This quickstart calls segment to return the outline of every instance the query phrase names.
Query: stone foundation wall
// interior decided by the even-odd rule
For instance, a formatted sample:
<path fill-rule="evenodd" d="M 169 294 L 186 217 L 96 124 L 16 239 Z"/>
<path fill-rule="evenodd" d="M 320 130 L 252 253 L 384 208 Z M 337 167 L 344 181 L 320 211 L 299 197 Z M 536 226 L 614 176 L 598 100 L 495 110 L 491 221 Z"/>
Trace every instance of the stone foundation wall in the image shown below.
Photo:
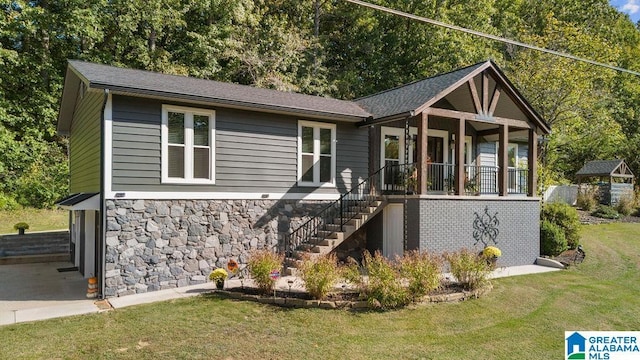
<path fill-rule="evenodd" d="M 235 259 L 241 266 L 247 263 L 249 252 L 255 249 L 277 249 L 283 245 L 284 236 L 326 205 L 327 201 L 229 200 L 107 200 L 106 262 L 105 275 L 105 296 L 112 297 L 191 285 L 206 282 L 210 272 L 217 267 L 225 267 L 228 259 Z"/>

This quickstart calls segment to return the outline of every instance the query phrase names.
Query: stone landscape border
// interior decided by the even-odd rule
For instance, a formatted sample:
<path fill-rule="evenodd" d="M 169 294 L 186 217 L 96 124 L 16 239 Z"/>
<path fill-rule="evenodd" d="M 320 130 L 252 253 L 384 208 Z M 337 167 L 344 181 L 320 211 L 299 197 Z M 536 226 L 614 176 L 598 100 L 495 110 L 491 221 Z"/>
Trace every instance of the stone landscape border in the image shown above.
<path fill-rule="evenodd" d="M 282 307 L 312 309 L 312 308 L 327 309 L 365 310 L 372 309 L 378 308 L 363 300 L 352 301 L 344 300 L 308 300 L 290 297 L 271 296 L 247 294 L 240 291 L 234 291 L 231 289 L 217 289 L 210 293 L 231 299 L 254 302 Z M 447 294 L 426 295 L 416 304 L 457 302 L 478 298 L 486 294 L 492 290 L 492 285 L 488 284 L 480 288 L 468 291 L 467 290 Z"/>

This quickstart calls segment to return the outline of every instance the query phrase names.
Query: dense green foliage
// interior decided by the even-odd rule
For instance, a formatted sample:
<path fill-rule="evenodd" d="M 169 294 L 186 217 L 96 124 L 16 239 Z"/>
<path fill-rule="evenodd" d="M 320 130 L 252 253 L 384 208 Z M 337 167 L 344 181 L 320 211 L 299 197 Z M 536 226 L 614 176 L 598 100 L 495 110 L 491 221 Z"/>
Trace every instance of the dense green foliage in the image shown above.
<path fill-rule="evenodd" d="M 620 215 L 617 210 L 613 207 L 604 205 L 599 205 L 596 210 L 591 213 L 591 215 L 597 217 L 607 219 L 617 219 L 621 216 Z"/>
<path fill-rule="evenodd" d="M 541 184 L 572 179 L 575 172 L 587 159 L 624 157 L 636 173 L 640 173 L 640 83 L 638 77 L 519 48 L 385 14 L 337 0 L 222 0 L 200 1 L 189 0 L 31 1 L 18 0 L 0 3 L 0 149 L 0 193 L 24 205 L 47 206 L 67 193 L 67 140 L 56 135 L 55 126 L 67 58 L 240 83 L 270 88 L 351 99 L 490 58 L 497 62 L 538 111 L 555 129 L 541 150 Z M 618 12 L 604 0 L 576 1 L 490 0 L 468 1 L 379 0 L 375 3 L 442 21 L 640 71 L 640 32 L 627 16 Z"/>
<path fill-rule="evenodd" d="M 563 229 L 559 226 L 547 220 L 542 220 L 540 227 L 540 250 L 542 255 L 552 256 L 556 256 L 558 255 L 567 249 L 567 241 Z"/>
<path fill-rule="evenodd" d="M 568 204 L 560 202 L 555 202 L 553 203 L 546 203 L 543 207 L 541 213 L 541 218 L 542 222 L 547 221 L 558 226 L 563 230 L 568 248 L 575 249 L 579 245 L 580 237 L 579 231 L 580 227 L 579 217 L 576 209 Z"/>

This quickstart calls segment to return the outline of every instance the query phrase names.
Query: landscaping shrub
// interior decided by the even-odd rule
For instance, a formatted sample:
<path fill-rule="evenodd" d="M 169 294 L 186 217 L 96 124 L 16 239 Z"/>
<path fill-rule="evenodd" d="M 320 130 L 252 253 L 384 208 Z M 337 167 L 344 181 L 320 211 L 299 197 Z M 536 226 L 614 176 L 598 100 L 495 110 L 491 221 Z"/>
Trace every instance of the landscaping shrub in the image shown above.
<path fill-rule="evenodd" d="M 349 283 L 355 284 L 361 287 L 363 284 L 362 274 L 360 266 L 358 262 L 352 257 L 348 257 L 345 262 L 341 269 L 341 275 L 344 280 Z"/>
<path fill-rule="evenodd" d="M 270 273 L 275 270 L 280 270 L 284 259 L 284 255 L 277 254 L 269 250 L 266 249 L 262 250 L 258 250 L 251 252 L 247 267 L 252 278 L 260 290 L 268 294 L 273 288 L 275 281 L 270 278 Z"/>
<path fill-rule="evenodd" d="M 558 255 L 567 249 L 567 241 L 563 229 L 554 223 L 547 220 L 542 220 L 540 228 L 540 246 L 542 255 L 552 256 L 556 256 Z"/>
<path fill-rule="evenodd" d="M 585 211 L 591 211 L 597 206 L 599 197 L 597 187 L 587 186 L 579 189 L 577 196 L 576 205 L 580 208 Z"/>
<path fill-rule="evenodd" d="M 0 193 L 0 210 L 16 210 L 20 207 L 18 203 L 12 198 L 4 194 Z"/>
<path fill-rule="evenodd" d="M 306 258 L 300 268 L 300 278 L 304 281 L 306 290 L 308 291 L 310 295 L 319 300 L 325 298 L 341 277 L 341 270 L 337 263 L 337 259 L 334 253 L 326 256 L 321 256 L 313 258 Z"/>
<path fill-rule="evenodd" d="M 468 290 L 476 289 L 488 283 L 488 277 L 491 272 L 490 266 L 483 257 L 479 256 L 476 252 L 471 251 L 467 249 L 462 249 L 456 252 L 446 253 L 443 256 L 450 266 L 450 271 L 457 280 L 459 284 Z"/>
<path fill-rule="evenodd" d="M 441 284 L 441 275 L 442 263 L 441 258 L 430 255 L 426 253 L 415 250 L 406 253 L 405 256 L 399 259 L 400 269 L 401 274 L 408 282 L 408 288 L 409 292 L 414 299 L 419 299 L 431 291 L 437 289 Z"/>
<path fill-rule="evenodd" d="M 590 214 L 593 216 L 608 219 L 617 219 L 621 216 L 620 215 L 616 209 L 610 206 L 600 205 L 595 211 Z"/>
<path fill-rule="evenodd" d="M 580 223 L 577 210 L 571 206 L 567 204 L 559 202 L 552 203 L 548 203 L 543 206 L 541 213 L 541 220 L 546 220 L 560 227 L 563 231 L 569 248 L 574 249 L 578 247 L 580 238 L 579 231 Z"/>
<path fill-rule="evenodd" d="M 627 192 L 620 197 L 616 206 L 616 210 L 621 214 L 625 216 L 629 215 L 634 211 L 636 202 L 635 195 L 633 192 Z"/>
<path fill-rule="evenodd" d="M 368 301 L 371 305 L 380 307 L 384 309 L 400 307 L 406 305 L 412 300 L 407 288 L 403 285 L 398 271 L 389 260 L 382 256 L 382 254 L 377 250 L 373 256 L 367 252 L 364 253 L 364 258 L 363 262 L 365 271 L 368 276 L 368 281 L 364 289 L 363 289 Z"/>

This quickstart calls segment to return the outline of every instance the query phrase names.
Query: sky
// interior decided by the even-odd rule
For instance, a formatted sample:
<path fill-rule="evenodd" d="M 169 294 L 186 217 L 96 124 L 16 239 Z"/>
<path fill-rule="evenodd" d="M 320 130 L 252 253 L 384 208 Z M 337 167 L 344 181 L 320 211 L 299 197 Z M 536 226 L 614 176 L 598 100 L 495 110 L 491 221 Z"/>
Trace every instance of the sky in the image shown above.
<path fill-rule="evenodd" d="M 636 24 L 640 18 L 640 0 L 609 0 L 610 4 L 615 7 L 620 11 L 629 15 L 632 21 Z"/>

